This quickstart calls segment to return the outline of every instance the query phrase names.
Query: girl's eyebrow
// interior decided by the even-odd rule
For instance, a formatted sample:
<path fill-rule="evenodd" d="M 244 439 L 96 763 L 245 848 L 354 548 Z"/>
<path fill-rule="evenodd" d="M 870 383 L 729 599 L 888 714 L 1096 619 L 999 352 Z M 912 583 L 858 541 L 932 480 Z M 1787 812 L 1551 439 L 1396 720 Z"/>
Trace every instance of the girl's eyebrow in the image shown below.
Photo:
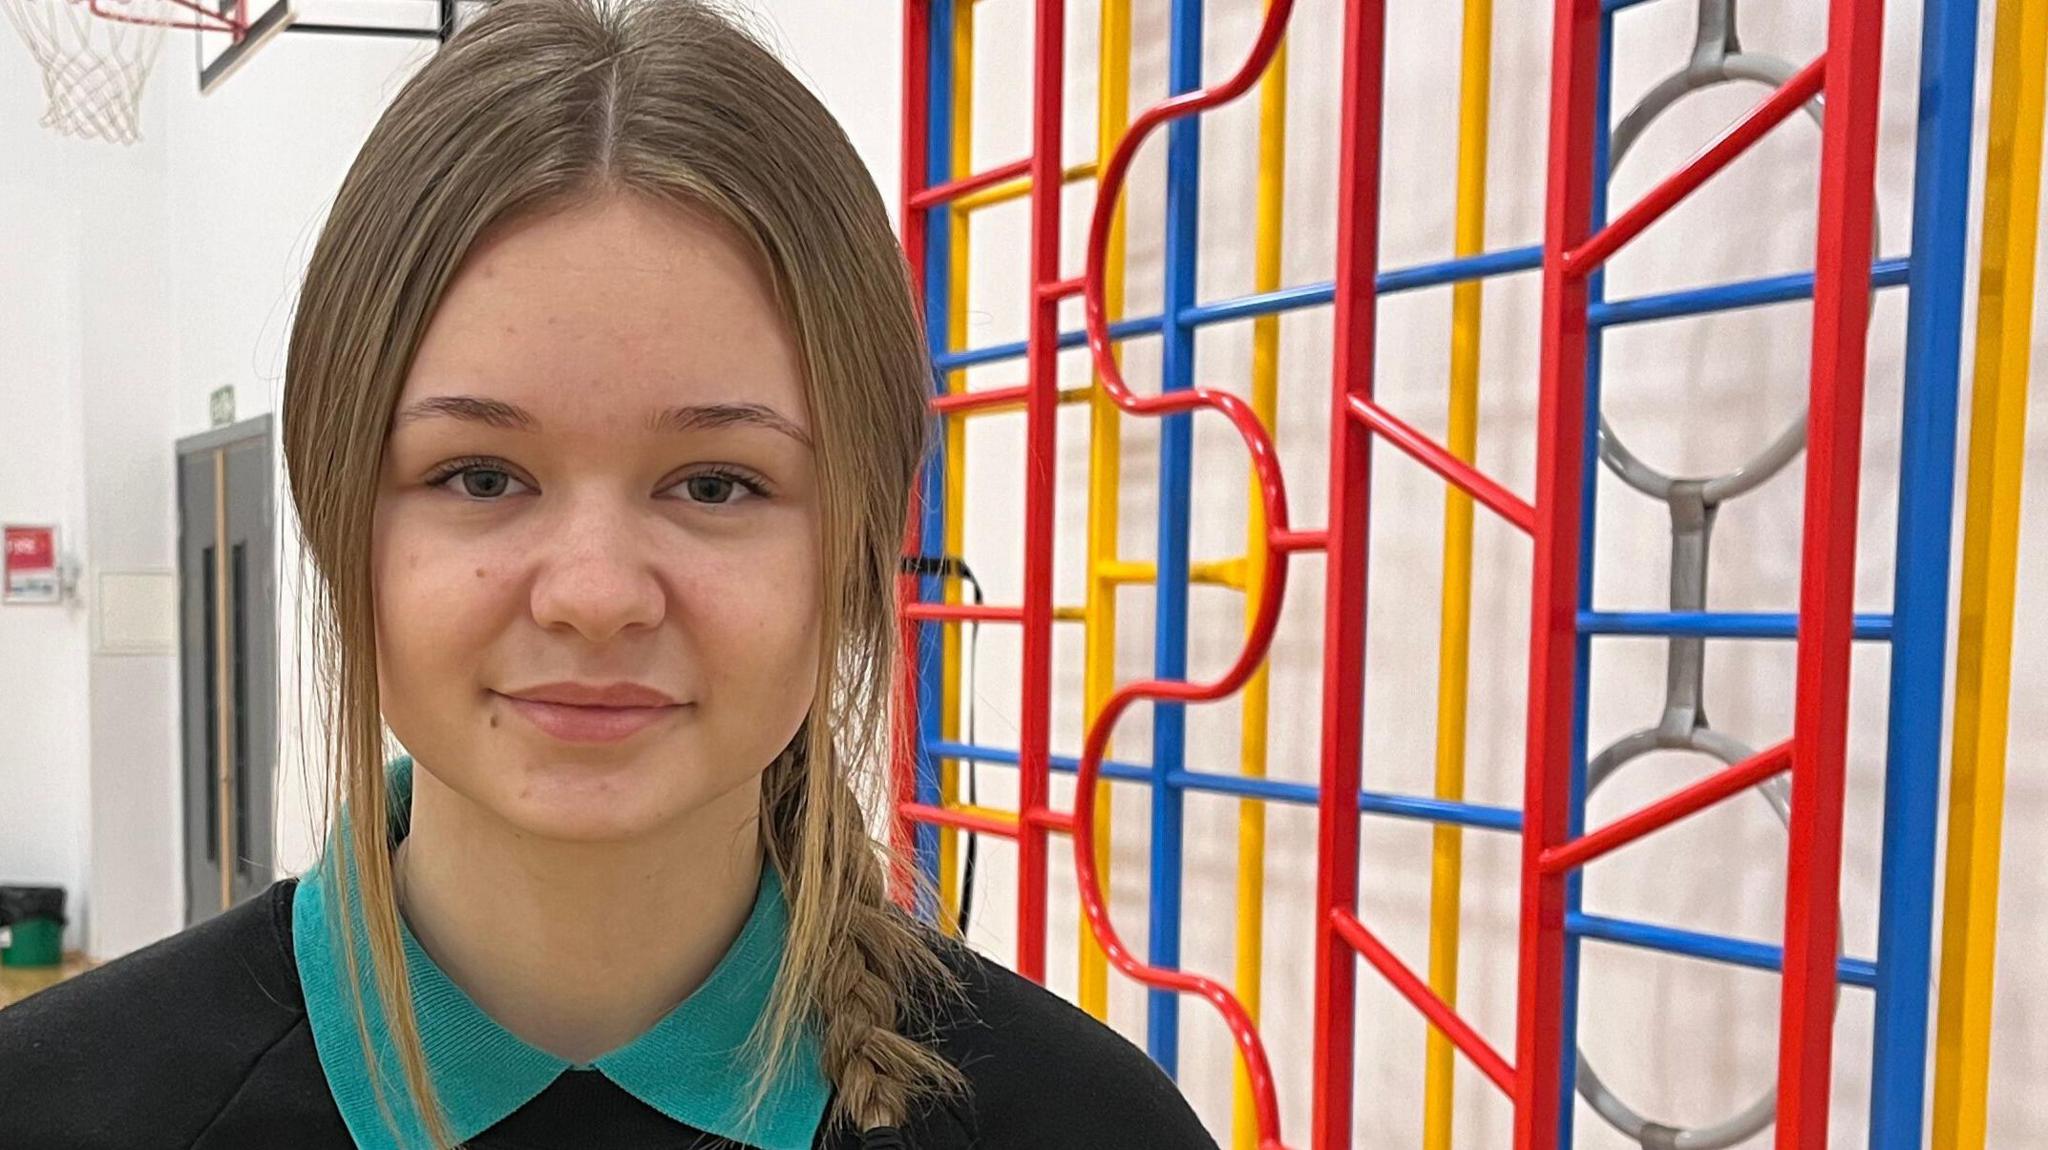
<path fill-rule="evenodd" d="M 650 433 L 671 434 L 735 426 L 755 426 L 782 433 L 810 448 L 812 440 L 797 423 L 773 407 L 760 403 L 738 402 L 673 406 L 651 414 L 645 425 Z M 541 431 L 540 421 L 527 410 L 509 402 L 479 396 L 447 395 L 422 399 L 401 410 L 394 420 L 396 426 L 431 418 L 452 418 L 510 430 L 537 433 Z"/>

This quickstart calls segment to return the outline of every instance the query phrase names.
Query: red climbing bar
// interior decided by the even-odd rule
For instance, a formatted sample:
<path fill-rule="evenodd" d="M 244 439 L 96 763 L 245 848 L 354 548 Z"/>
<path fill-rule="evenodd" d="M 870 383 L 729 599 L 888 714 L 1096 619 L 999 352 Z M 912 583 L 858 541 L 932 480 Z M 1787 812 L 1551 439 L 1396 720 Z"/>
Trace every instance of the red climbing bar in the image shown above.
<path fill-rule="evenodd" d="M 1245 446 L 1268 526 L 1266 573 L 1252 602 L 1243 645 L 1229 669 L 1211 682 L 1143 680 L 1113 691 L 1088 727 L 1075 776 L 1070 830 L 1077 889 L 1087 924 L 1111 965 L 1147 986 L 1202 997 L 1220 1014 L 1238 1049 L 1251 1100 L 1259 1150 L 1282 1150 L 1277 1093 L 1264 1045 L 1243 1003 L 1219 981 L 1190 971 L 1153 966 L 1137 958 L 1123 942 L 1109 912 L 1101 875 L 1095 870 L 1095 794 L 1110 735 L 1123 712 L 1140 699 L 1188 703 L 1214 700 L 1241 689 L 1263 662 L 1277 626 L 1288 575 L 1290 552 L 1319 545 L 1318 533 L 1290 529 L 1284 477 L 1269 433 L 1247 402 L 1232 392 L 1201 387 L 1139 396 L 1126 384 L 1110 336 L 1104 285 L 1110 231 L 1131 162 L 1139 147 L 1162 126 L 1179 117 L 1194 115 L 1244 94 L 1273 61 L 1292 10 L 1292 0 L 1269 0 L 1258 37 L 1241 67 L 1222 83 L 1173 96 L 1136 116 L 1100 170 L 1097 200 L 1089 223 L 1083 297 L 1088 346 L 1102 393 L 1124 413 L 1154 417 L 1209 408 L 1229 420 Z M 1040 0 L 1041 5 L 1059 6 L 1061 0 Z"/>
<path fill-rule="evenodd" d="M 1715 773 L 1706 778 L 1566 844 L 1543 852 L 1538 863 L 1545 872 L 1566 872 L 1754 786 L 1785 771 L 1791 764 L 1791 745 L 1789 740 Z"/>
<path fill-rule="evenodd" d="M 1315 997 L 1311 1129 L 1315 1150 L 1345 1150 L 1352 1145 L 1357 960 L 1354 947 L 1337 929 L 1338 916 L 1355 917 L 1358 908 L 1359 816 L 1355 796 L 1360 790 L 1372 432 L 1354 413 L 1357 402 L 1371 402 L 1374 384 L 1384 60 L 1385 0 L 1347 0 L 1345 8 L 1337 202 L 1333 375 L 1329 420 L 1329 484 L 1321 722 Z"/>
<path fill-rule="evenodd" d="M 912 846 L 911 824 L 916 821 L 1013 837 L 1020 845 L 1016 970 L 1043 982 L 1046 945 L 1047 830 L 1068 828 L 1072 820 L 1049 807 L 1054 476 L 1059 395 L 1056 368 L 1058 291 L 1059 238 L 1062 27 L 1057 4 L 1039 5 L 1034 64 L 1033 152 L 1029 157 L 982 173 L 929 186 L 930 15 L 927 0 L 905 0 L 902 230 L 916 298 L 924 300 L 929 210 L 974 191 L 1020 177 L 1030 177 L 1030 274 L 1034 300 L 1027 339 L 1026 382 L 1019 386 L 934 396 L 930 406 L 941 415 L 1021 404 L 1025 411 L 1023 602 L 1014 606 L 919 602 L 916 577 L 898 576 L 903 658 L 899 662 L 896 699 L 902 717 L 893 738 L 892 771 L 894 806 L 891 841 L 906 858 Z M 1022 624 L 1018 815 L 1014 821 L 917 802 L 915 775 L 919 733 L 909 718 L 918 714 L 915 674 L 919 623 L 933 620 L 1011 622 Z M 913 506 L 904 553 L 921 554 L 921 511 Z M 897 901 L 910 899 L 908 876 L 898 875 Z"/>
<path fill-rule="evenodd" d="M 951 393 L 935 396 L 931 402 L 933 410 L 951 415 L 972 410 L 1015 405 L 1028 402 L 1031 388 L 1028 384 L 1009 387 Z"/>
<path fill-rule="evenodd" d="M 1558 1138 L 1563 1089 L 1562 1073 L 1566 882 L 1564 874 L 1541 868 L 1541 855 L 1568 839 L 1572 773 L 1578 577 L 1585 448 L 1588 278 L 1571 273 L 1565 255 L 1583 245 L 1590 231 L 1594 186 L 1595 113 L 1602 0 L 1556 0 L 1552 48 L 1548 177 L 1546 193 L 1528 689 L 1513 1138 L 1514 1150 L 1551 1150 Z"/>
<path fill-rule="evenodd" d="M 1055 0 L 1041 0 L 1036 6 L 1033 81 L 1032 153 L 1027 165 L 1030 176 L 1029 279 L 1033 289 L 1027 334 L 1023 583 L 1022 696 L 1019 724 L 1019 895 L 1017 938 L 1018 971 L 1036 981 L 1044 981 L 1047 944 L 1048 842 L 1042 816 L 1050 803 L 1056 434 L 1060 407 L 1058 369 L 1058 299 L 1038 289 L 1060 279 L 1064 46 L 1064 4 Z"/>
<path fill-rule="evenodd" d="M 1406 998 L 1448 1037 L 1502 1092 L 1512 1095 L 1514 1088 L 1514 1072 L 1506 1060 L 1453 1009 L 1439 997 L 1353 915 L 1342 911 L 1333 911 L 1331 921 L 1333 928 L 1364 957 Z"/>
<path fill-rule="evenodd" d="M 1777 1150 L 1823 1150 L 1827 1148 L 1839 922 L 1845 749 L 1853 611 L 1862 411 L 1870 285 L 1876 133 L 1882 70 L 1883 12 L 1882 0 L 1831 0 L 1827 54 L 1826 116 L 1822 135 L 1797 652 L 1790 837 L 1780 1021 Z"/>
<path fill-rule="evenodd" d="M 1587 275 L 1822 90 L 1826 56 L 1815 59 L 1723 133 L 1682 168 L 1643 196 L 1638 202 L 1579 247 L 1566 252 L 1563 260 L 1568 273 L 1582 277 Z"/>
<path fill-rule="evenodd" d="M 926 180 L 929 65 L 929 13 L 925 0 L 904 0 L 901 202 L 907 205 Z M 892 724 L 890 735 L 890 787 L 895 806 L 901 807 L 916 800 L 916 769 L 919 733 L 913 719 L 918 713 L 916 670 L 920 626 L 907 615 L 899 615 L 899 649 L 903 654 L 895 666 L 894 706 L 902 721 Z M 889 840 L 895 853 L 890 875 L 892 896 L 905 910 L 914 910 L 915 886 L 911 870 L 914 853 L 913 827 L 907 820 L 899 817 L 889 819 Z M 905 210 L 900 221 L 912 299 L 925 299 L 925 258 L 929 219 L 925 211 Z M 912 490 L 904 540 L 904 555 L 921 555 L 921 483 Z M 898 605 L 913 603 L 919 598 L 919 579 L 913 574 L 899 573 L 896 581 Z"/>
<path fill-rule="evenodd" d="M 1367 398 L 1353 396 L 1350 401 L 1353 414 L 1390 442 L 1450 483 L 1528 534 L 1533 530 L 1534 510 L 1528 503 Z"/>
<path fill-rule="evenodd" d="M 1274 530 L 1269 533 L 1269 545 L 1275 552 L 1288 553 L 1325 549 L 1328 543 L 1326 530 L 1290 530 L 1286 531 Z"/>
<path fill-rule="evenodd" d="M 992 834 L 1013 839 L 1019 836 L 1019 821 L 1011 818 L 1000 818 L 979 813 L 912 802 L 899 804 L 898 813 L 902 819 Z"/>
<path fill-rule="evenodd" d="M 1039 159 L 1035 156 L 1013 162 L 994 169 L 923 189 L 908 197 L 906 202 L 911 209 L 921 212 L 991 186 L 1032 173 Z"/>
<path fill-rule="evenodd" d="M 1022 622 L 1025 616 L 1023 608 L 1012 605 L 982 605 L 963 603 L 939 603 L 912 601 L 900 604 L 901 617 L 908 621 L 933 620 L 1003 622 Z"/>
<path fill-rule="evenodd" d="M 1038 294 L 1042 298 L 1062 299 L 1080 295 L 1085 289 L 1085 277 L 1075 277 L 1070 279 L 1039 285 Z"/>
<path fill-rule="evenodd" d="M 980 808 L 935 807 L 927 804 L 911 803 L 901 806 L 902 815 L 911 820 L 976 829 L 991 829 L 1008 837 L 1015 837 L 1015 828 L 1021 822 L 1037 825 L 1049 832 L 1072 833 L 1074 821 L 1070 813 L 1043 807 L 1027 817 L 1019 817 L 1008 811 L 1001 812 L 999 818 L 982 813 Z"/>

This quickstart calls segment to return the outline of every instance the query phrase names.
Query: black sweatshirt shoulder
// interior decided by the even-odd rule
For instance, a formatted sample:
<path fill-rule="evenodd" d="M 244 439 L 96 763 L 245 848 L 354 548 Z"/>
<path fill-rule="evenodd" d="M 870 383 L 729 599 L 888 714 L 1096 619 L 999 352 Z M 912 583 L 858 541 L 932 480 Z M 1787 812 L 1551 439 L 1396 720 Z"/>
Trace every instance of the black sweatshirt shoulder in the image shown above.
<path fill-rule="evenodd" d="M 296 880 L 285 880 L 227 912 L 31 996 L 0 1012 L 0 1150 L 176 1147 L 210 1150 L 263 1145 L 237 1133 L 252 1114 L 275 1130 L 305 1122 L 308 1146 L 353 1146 L 320 1071 L 291 952 L 291 890 Z"/>
<path fill-rule="evenodd" d="M 291 908 L 296 879 L 286 879 L 225 913 L 0 1010 L 0 1150 L 353 1150 L 354 1144 L 328 1090 L 309 1028 L 291 946 Z M 1214 1150 L 1215 1145 L 1172 1082 L 1134 1045 L 1057 995 L 972 951 L 946 944 L 947 962 L 961 978 L 965 1000 L 934 1013 L 923 1030 L 969 1082 L 967 1099 L 934 1103 L 907 1126 L 910 1150 Z M 730 1147 L 665 1119 L 595 1073 L 570 1071 L 520 1111 L 467 1143 L 478 1150 Z M 857 1150 L 858 1139 L 838 1129 L 820 1132 L 816 1150 Z M 558 1141 L 556 1132 L 578 1131 L 573 1141 Z"/>
<path fill-rule="evenodd" d="M 964 946 L 939 943 L 965 990 L 965 1007 L 948 1012 L 932 1034 L 937 1050 L 964 1072 L 973 1095 L 969 1145 L 979 1150 L 1126 1150 L 1215 1150 L 1216 1146 L 1172 1080 L 1138 1047 L 1061 996 Z"/>

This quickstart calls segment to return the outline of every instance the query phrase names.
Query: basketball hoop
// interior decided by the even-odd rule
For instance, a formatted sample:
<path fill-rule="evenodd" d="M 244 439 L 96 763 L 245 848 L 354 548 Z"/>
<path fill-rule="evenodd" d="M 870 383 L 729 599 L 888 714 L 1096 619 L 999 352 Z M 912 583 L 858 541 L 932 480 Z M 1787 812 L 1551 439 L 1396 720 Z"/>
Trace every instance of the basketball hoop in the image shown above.
<path fill-rule="evenodd" d="M 69 135 L 133 144 L 140 137 L 138 105 L 168 22 L 169 0 L 0 0 L 42 69 L 47 103 L 41 124 Z"/>
<path fill-rule="evenodd" d="M 186 30 L 224 37 L 230 44 L 201 75 L 201 92 L 206 93 L 294 19 L 292 0 L 279 0 L 253 20 L 248 13 L 249 0 L 131 0 L 0 0 L 43 70 L 48 105 L 42 123 L 70 135 L 132 143 L 140 138 L 138 106 L 165 29 Z"/>

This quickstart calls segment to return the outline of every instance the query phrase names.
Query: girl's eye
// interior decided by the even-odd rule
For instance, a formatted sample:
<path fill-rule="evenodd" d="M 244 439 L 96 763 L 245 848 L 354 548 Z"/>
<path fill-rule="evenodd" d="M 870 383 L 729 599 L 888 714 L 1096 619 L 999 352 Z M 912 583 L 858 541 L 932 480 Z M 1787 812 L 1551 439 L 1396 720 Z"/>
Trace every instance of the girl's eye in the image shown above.
<path fill-rule="evenodd" d="M 504 493 L 504 483 L 519 483 L 501 468 L 473 464 L 459 467 L 443 472 L 441 476 L 431 482 L 430 486 L 447 487 L 452 480 L 461 480 L 459 493 L 479 502 L 497 501 Z M 486 477 L 480 482 L 471 482 L 477 477 Z"/>
<path fill-rule="evenodd" d="M 676 485 L 685 491 L 690 501 L 705 506 L 724 506 L 768 493 L 762 483 L 736 471 L 718 469 L 706 471 L 685 478 Z M 459 489 L 453 492 L 476 502 L 496 502 L 507 493 L 505 483 L 520 483 L 504 469 L 479 462 L 458 462 L 428 481 L 430 486 L 444 488 L 459 479 Z"/>
<path fill-rule="evenodd" d="M 730 501 L 739 490 L 737 483 L 730 477 L 716 474 L 704 474 L 691 477 L 682 484 L 692 499 L 700 503 L 722 504 Z"/>
<path fill-rule="evenodd" d="M 692 501 L 702 505 L 724 506 L 769 493 L 764 484 L 745 473 L 730 469 L 714 468 L 685 478 L 679 485 Z"/>

